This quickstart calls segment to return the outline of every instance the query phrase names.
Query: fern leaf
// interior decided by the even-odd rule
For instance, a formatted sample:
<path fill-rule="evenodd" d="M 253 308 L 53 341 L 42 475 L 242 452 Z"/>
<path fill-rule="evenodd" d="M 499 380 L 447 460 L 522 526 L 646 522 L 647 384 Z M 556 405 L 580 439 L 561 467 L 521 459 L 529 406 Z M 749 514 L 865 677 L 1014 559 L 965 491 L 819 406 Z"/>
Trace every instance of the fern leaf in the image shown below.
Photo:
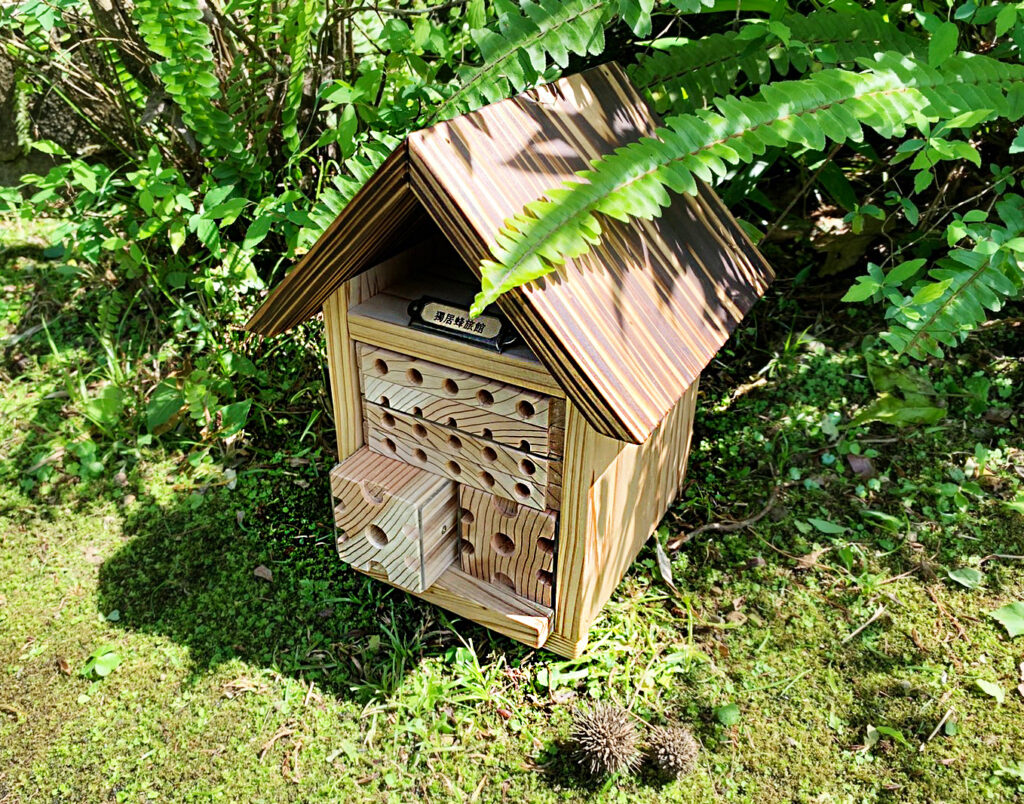
<path fill-rule="evenodd" d="M 297 127 L 298 113 L 302 104 L 305 73 L 308 63 L 308 52 L 315 15 L 315 6 L 312 0 L 300 0 L 294 6 L 290 16 L 286 34 L 291 43 L 289 50 L 290 60 L 290 69 L 281 116 L 282 126 L 282 135 L 294 154 L 299 150 L 300 140 Z"/>
<path fill-rule="evenodd" d="M 604 26 L 619 5 L 611 0 L 536 0 L 522 0 L 519 6 L 507 0 L 494 0 L 498 13 L 498 32 L 487 29 L 473 31 L 472 35 L 483 56 L 484 64 L 466 75 L 460 88 L 441 103 L 431 118 L 431 122 L 443 120 L 493 101 L 502 99 L 535 83 L 547 68 L 549 59 L 560 67 L 566 67 L 570 55 L 600 54 L 604 47 Z"/>
<path fill-rule="evenodd" d="M 725 165 L 748 161 L 770 147 L 795 144 L 820 151 L 825 141 L 861 140 L 865 126 L 886 138 L 901 136 L 909 125 L 981 108 L 1012 119 L 1020 114 L 1024 80 L 1024 66 L 997 62 L 982 56 L 960 55 L 934 68 L 894 52 L 863 63 L 863 73 L 828 68 L 803 79 L 764 86 L 756 96 L 716 100 L 716 109 L 668 118 L 653 138 L 644 138 L 594 162 L 591 169 L 529 204 L 506 222 L 491 249 L 494 259 L 482 263 L 482 288 L 473 305 L 480 312 L 503 292 L 540 276 L 566 260 L 586 253 L 602 234 L 600 214 L 619 219 L 656 217 L 670 201 L 668 191 L 696 193 L 696 179 L 708 182 L 725 171 Z"/>
<path fill-rule="evenodd" d="M 895 323 L 881 336 L 899 352 L 921 359 L 930 356 L 943 357 L 943 349 L 959 345 L 971 331 L 987 319 L 987 311 L 998 312 L 1007 301 L 1021 298 L 1024 285 L 1024 197 L 1008 194 L 996 207 L 1007 225 L 987 225 L 974 234 L 976 241 L 972 249 L 955 248 L 929 272 L 929 281 L 917 283 L 901 301 L 891 306 L 886 315 Z"/>
<path fill-rule="evenodd" d="M 215 73 L 212 38 L 197 0 L 137 0 L 133 7 L 133 13 L 138 23 L 139 31 L 149 48 L 164 60 L 153 65 L 153 70 L 182 112 L 182 119 L 193 133 L 197 141 L 214 152 L 211 156 L 227 156 L 237 163 L 247 164 L 250 160 L 245 144 L 234 128 L 232 121 L 217 104 L 221 97 L 219 82 Z"/>
<path fill-rule="evenodd" d="M 684 113 L 707 107 L 713 98 L 728 93 L 735 93 L 745 85 L 759 85 L 769 80 L 774 72 L 782 77 L 794 70 L 804 75 L 817 65 L 828 66 L 852 65 L 859 58 L 889 51 L 913 55 L 926 53 L 927 43 L 904 33 L 878 13 L 865 10 L 845 10 L 840 13 L 827 8 L 808 14 L 784 14 L 779 20 L 792 34 L 788 41 L 771 43 L 771 33 L 766 24 L 749 25 L 743 34 L 732 32 L 711 35 L 642 57 L 629 70 L 630 76 L 658 112 Z"/>

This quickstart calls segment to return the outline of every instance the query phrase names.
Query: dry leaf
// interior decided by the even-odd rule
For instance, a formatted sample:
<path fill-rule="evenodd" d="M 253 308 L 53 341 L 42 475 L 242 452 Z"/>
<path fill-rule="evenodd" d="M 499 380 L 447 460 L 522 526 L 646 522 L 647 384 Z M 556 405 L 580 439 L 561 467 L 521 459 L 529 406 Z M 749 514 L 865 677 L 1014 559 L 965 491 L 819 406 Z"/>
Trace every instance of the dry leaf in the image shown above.
<path fill-rule="evenodd" d="M 863 479 L 871 478 L 875 473 L 874 467 L 870 459 L 862 456 L 847 454 L 847 460 L 851 469 L 855 475 Z"/>
<path fill-rule="evenodd" d="M 271 570 L 264 565 L 259 565 L 254 571 L 254 576 L 259 579 L 269 582 L 273 582 L 273 575 Z"/>
<path fill-rule="evenodd" d="M 828 552 L 832 548 L 826 547 L 811 552 L 797 559 L 796 569 L 803 570 L 809 570 L 817 566 L 822 555 Z"/>
<path fill-rule="evenodd" d="M 61 657 L 56 660 L 57 669 L 60 673 L 67 676 L 71 674 L 71 667 L 68 661 L 65 658 Z"/>

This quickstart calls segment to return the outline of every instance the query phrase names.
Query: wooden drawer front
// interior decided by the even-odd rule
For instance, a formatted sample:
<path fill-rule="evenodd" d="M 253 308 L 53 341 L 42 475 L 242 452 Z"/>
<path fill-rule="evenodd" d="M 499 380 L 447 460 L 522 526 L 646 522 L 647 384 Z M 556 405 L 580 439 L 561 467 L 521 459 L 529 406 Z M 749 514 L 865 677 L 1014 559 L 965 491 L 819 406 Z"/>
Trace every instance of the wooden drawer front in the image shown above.
<path fill-rule="evenodd" d="M 376 404 L 462 430 L 475 436 L 517 448 L 525 452 L 554 457 L 561 457 L 565 430 L 538 426 L 519 419 L 503 416 L 483 407 L 470 405 L 455 399 L 438 397 L 419 389 L 395 384 L 379 377 L 364 374 L 361 378 L 364 398 Z M 551 403 L 561 403 L 560 399 Z"/>
<path fill-rule="evenodd" d="M 460 485 L 460 566 L 464 572 L 498 586 L 504 587 L 523 597 L 548 607 L 552 606 L 553 594 L 557 513 L 550 511 L 539 511 L 476 489 Z"/>
<path fill-rule="evenodd" d="M 372 568 L 385 573 L 393 585 L 416 592 L 423 592 L 457 560 L 457 495 L 454 483 L 417 467 L 375 453 L 365 447 L 332 469 L 330 476 L 339 557 L 364 572 Z"/>
<path fill-rule="evenodd" d="M 493 442 L 486 442 L 460 430 L 444 426 L 366 402 L 364 408 L 368 446 L 374 451 L 484 491 L 491 491 L 531 507 L 541 509 L 556 507 L 560 499 L 560 486 L 549 486 L 546 479 L 556 466 L 559 479 L 561 462 L 551 462 L 541 457 L 513 450 Z M 550 497 L 554 505 L 547 504 Z"/>
<path fill-rule="evenodd" d="M 422 391 L 436 398 L 454 400 L 470 407 L 481 408 L 495 414 L 544 429 L 553 423 L 561 426 L 561 422 L 552 422 L 552 398 L 541 394 L 484 377 L 364 344 L 357 344 L 360 372 L 365 377 L 378 378 L 399 386 Z"/>

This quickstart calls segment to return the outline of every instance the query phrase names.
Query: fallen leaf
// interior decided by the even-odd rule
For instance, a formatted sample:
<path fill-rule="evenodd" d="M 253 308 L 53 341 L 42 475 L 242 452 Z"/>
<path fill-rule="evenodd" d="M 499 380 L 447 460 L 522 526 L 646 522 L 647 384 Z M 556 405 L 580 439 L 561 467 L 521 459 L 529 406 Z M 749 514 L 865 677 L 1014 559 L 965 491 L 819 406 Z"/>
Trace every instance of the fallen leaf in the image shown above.
<path fill-rule="evenodd" d="M 63 657 L 59 657 L 56 661 L 56 665 L 59 672 L 66 676 L 71 674 L 71 667 L 69 662 Z"/>
<path fill-rule="evenodd" d="M 259 565 L 254 571 L 254 576 L 259 579 L 269 582 L 273 582 L 273 574 L 271 570 L 264 565 Z"/>
<path fill-rule="evenodd" d="M 1024 633 L 1024 603 L 1020 602 L 1015 602 L 988 613 L 989 615 L 1001 623 L 1006 629 L 1010 637 L 1012 638 Z"/>
<path fill-rule="evenodd" d="M 831 549 L 827 547 L 815 550 L 803 556 L 797 558 L 796 569 L 801 570 L 810 570 L 817 566 L 821 557 Z"/>
<path fill-rule="evenodd" d="M 988 695 L 996 699 L 997 703 L 1002 704 L 1005 698 L 1005 693 L 999 684 L 982 679 L 977 679 L 976 684 L 979 689 Z"/>
<path fill-rule="evenodd" d="M 872 477 L 875 473 L 874 467 L 870 459 L 862 456 L 847 454 L 847 460 L 851 469 L 856 476 L 865 479 Z"/>
<path fill-rule="evenodd" d="M 671 589 L 676 590 L 672 573 L 671 562 L 665 550 L 657 533 L 655 533 L 654 537 L 656 552 L 656 556 L 659 573 L 662 579 Z"/>

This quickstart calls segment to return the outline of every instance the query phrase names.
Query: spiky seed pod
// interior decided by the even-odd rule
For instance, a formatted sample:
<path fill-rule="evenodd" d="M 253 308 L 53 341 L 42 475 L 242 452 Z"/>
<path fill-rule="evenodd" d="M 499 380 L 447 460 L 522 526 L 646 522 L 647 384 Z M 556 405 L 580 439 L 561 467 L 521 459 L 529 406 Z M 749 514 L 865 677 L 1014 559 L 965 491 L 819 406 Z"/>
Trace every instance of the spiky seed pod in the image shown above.
<path fill-rule="evenodd" d="M 634 769 L 639 765 L 641 757 L 637 746 L 638 740 L 633 718 L 618 705 L 597 704 L 592 709 L 580 708 L 574 712 L 571 736 L 576 745 L 575 756 L 578 763 L 586 772 L 595 777 Z"/>
<path fill-rule="evenodd" d="M 650 758 L 657 769 L 667 775 L 678 778 L 693 771 L 699 751 L 699 745 L 689 730 L 681 727 L 653 727 L 648 742 Z"/>

